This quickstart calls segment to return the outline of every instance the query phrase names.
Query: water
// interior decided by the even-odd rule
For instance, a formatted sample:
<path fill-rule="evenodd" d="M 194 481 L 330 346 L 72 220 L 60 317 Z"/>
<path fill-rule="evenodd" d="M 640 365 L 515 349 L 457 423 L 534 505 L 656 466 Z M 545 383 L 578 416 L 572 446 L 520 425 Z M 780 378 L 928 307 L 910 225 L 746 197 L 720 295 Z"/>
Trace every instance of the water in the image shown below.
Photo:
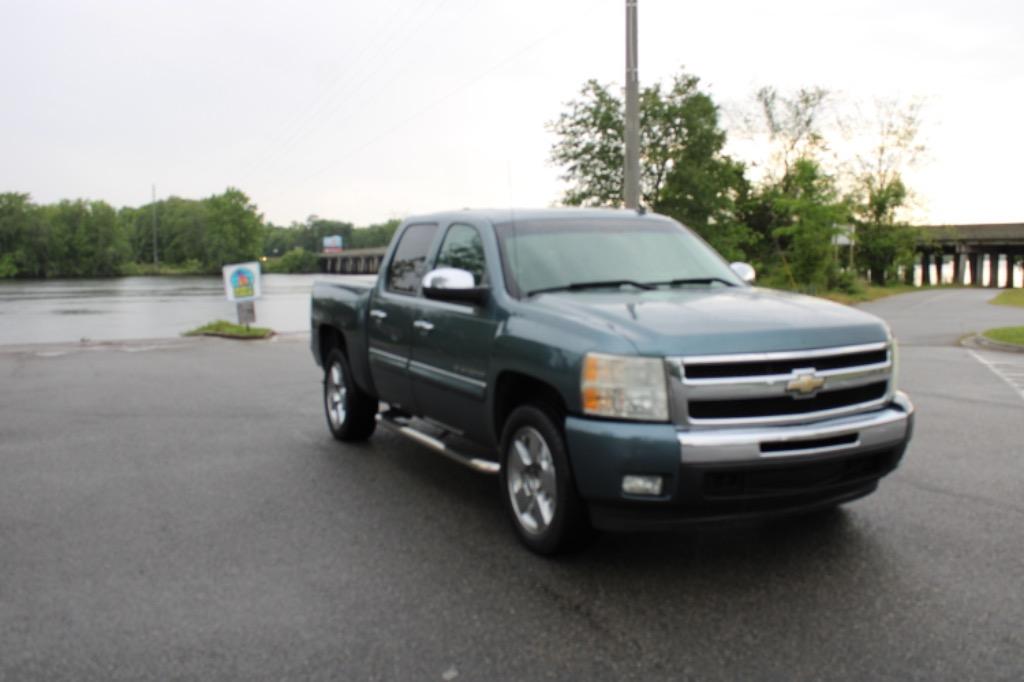
<path fill-rule="evenodd" d="M 65 342 L 169 338 L 216 319 L 236 320 L 235 304 L 226 301 L 222 280 L 218 277 L 131 277 L 115 279 L 22 281 L 0 281 L 0 345 Z M 263 275 L 262 296 L 256 303 L 256 324 L 282 332 L 308 331 L 311 287 L 315 280 L 354 281 L 372 281 L 374 276 L 312 275 L 271 275 Z"/>

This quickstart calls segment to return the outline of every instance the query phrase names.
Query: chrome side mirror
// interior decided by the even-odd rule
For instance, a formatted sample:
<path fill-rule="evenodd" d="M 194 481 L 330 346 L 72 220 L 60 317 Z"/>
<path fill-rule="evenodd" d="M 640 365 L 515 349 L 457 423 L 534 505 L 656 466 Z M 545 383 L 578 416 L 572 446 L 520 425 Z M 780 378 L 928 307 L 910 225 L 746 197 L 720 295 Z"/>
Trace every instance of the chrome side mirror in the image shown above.
<path fill-rule="evenodd" d="M 748 284 L 753 284 L 756 278 L 756 271 L 750 264 L 743 262 L 734 262 L 730 264 L 731 270 L 744 282 Z"/>
<path fill-rule="evenodd" d="M 429 271 L 422 280 L 422 291 L 426 298 L 435 300 L 481 304 L 485 302 L 489 291 L 487 287 L 478 286 L 472 273 L 458 268 L 442 267 Z"/>

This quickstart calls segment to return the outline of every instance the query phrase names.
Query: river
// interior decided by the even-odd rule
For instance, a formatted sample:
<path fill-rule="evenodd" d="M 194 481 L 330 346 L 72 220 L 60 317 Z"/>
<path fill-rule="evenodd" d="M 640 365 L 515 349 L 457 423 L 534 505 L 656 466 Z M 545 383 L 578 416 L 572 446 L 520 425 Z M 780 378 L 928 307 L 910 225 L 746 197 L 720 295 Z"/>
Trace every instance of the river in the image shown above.
<path fill-rule="evenodd" d="M 235 305 L 226 300 L 221 277 L 133 277 L 106 279 L 21 281 L 0 281 L 0 345 L 141 339 L 169 338 L 216 319 L 236 320 Z M 372 281 L 373 276 L 267 274 L 262 277 L 262 298 L 256 302 L 256 324 L 282 332 L 306 331 L 309 327 L 311 287 L 315 280 Z"/>

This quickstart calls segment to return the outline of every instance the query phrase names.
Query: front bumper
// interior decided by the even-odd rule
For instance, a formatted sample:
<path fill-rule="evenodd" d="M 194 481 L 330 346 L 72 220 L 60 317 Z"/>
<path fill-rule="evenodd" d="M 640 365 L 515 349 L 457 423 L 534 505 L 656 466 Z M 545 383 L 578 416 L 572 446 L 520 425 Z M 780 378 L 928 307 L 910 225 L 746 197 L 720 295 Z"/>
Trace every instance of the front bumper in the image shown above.
<path fill-rule="evenodd" d="M 912 435 L 914 408 L 906 395 L 898 392 L 895 400 L 883 409 L 858 415 L 799 425 L 683 431 L 669 424 L 643 424 L 568 417 L 565 427 L 569 454 L 579 494 L 590 506 L 592 522 L 600 528 L 619 529 L 791 513 L 845 502 L 872 492 L 881 478 L 896 468 Z M 621 488 L 624 475 L 659 475 L 664 482 L 661 497 L 644 497 L 624 494 Z"/>

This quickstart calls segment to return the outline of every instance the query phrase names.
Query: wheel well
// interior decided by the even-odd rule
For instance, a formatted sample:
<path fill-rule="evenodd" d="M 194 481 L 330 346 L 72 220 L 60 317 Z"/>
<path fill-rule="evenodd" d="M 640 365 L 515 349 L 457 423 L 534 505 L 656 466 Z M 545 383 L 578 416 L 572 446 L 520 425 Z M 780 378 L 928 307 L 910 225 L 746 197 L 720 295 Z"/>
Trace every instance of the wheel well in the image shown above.
<path fill-rule="evenodd" d="M 493 421 L 496 441 L 500 441 L 504 423 L 513 410 L 526 403 L 538 403 L 546 405 L 556 412 L 556 423 L 567 413 L 565 403 L 557 389 L 547 383 L 518 372 L 505 372 L 498 376 L 495 392 Z"/>
<path fill-rule="evenodd" d="M 320 358 L 322 366 L 326 366 L 326 360 L 328 355 L 332 349 L 337 348 L 347 357 L 347 351 L 343 335 L 335 328 L 328 325 L 321 325 L 318 331 L 319 347 Z"/>

